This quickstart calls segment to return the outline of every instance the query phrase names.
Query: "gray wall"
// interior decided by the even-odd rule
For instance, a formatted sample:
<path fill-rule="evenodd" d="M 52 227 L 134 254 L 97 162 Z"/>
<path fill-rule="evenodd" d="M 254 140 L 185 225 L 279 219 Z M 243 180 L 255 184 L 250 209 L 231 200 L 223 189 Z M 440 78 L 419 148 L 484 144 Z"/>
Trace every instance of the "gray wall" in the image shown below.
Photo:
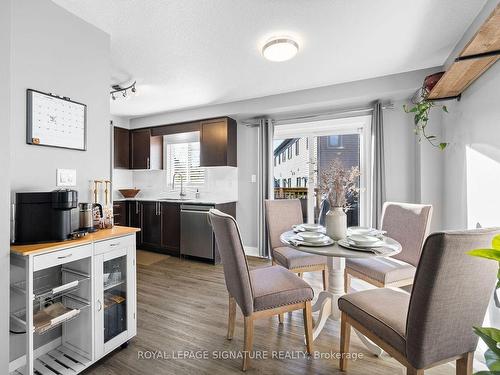
<path fill-rule="evenodd" d="M 498 62 L 492 67 L 463 93 L 461 101 L 447 103 L 450 115 L 443 115 L 443 126 L 445 137 L 451 144 L 446 152 L 444 160 L 445 166 L 444 171 L 444 203 L 445 207 L 444 226 L 450 229 L 467 228 L 469 214 L 472 210 L 476 210 L 481 207 L 468 207 L 467 196 L 467 190 L 473 186 L 467 186 L 467 174 L 476 172 L 473 170 L 467 170 L 467 160 L 466 147 L 469 147 L 485 157 L 487 162 L 492 164 L 494 168 L 484 172 L 483 180 L 475 182 L 484 185 L 484 190 L 476 190 L 476 195 L 482 198 L 473 201 L 485 208 L 485 216 L 478 215 L 476 221 L 484 225 L 491 225 L 500 226 L 500 205 L 497 197 L 500 191 L 498 183 L 500 179 L 500 110 L 500 65 Z M 496 213 L 497 220 L 492 220 L 488 213 Z M 497 182 L 494 186 L 489 182 L 491 177 Z M 475 164 L 471 168 L 481 168 L 481 165 Z"/>
<path fill-rule="evenodd" d="M 9 221 L 10 181 L 9 177 L 10 157 L 9 149 L 10 141 L 10 131 L 9 127 L 10 119 L 10 67 L 11 9 L 11 0 L 5 0 L 0 2 L 0 51 L 2 51 L 0 55 L 0 125 L 2 132 L 0 139 L 0 169 L 1 173 L 0 186 L 0 297 L 1 302 L 0 313 L 0 355 L 0 373 L 4 374 L 8 374 L 9 350 L 9 335 L 8 330 L 9 320 L 8 316 L 9 312 L 9 229 Z"/>
<path fill-rule="evenodd" d="M 251 176 L 257 173 L 257 129 L 247 127 L 241 122 L 253 116 L 269 115 L 274 118 L 283 118 L 300 111 L 311 112 L 365 106 L 371 101 L 377 99 L 394 102 L 396 109 L 384 111 L 387 167 L 387 198 L 394 201 L 417 202 L 416 185 L 416 141 L 412 131 L 412 118 L 403 112 L 402 106 L 406 99 L 421 85 L 423 77 L 440 69 L 428 69 L 407 73 L 324 87 L 243 101 L 154 115 L 130 120 L 130 129 L 227 115 L 239 120 L 238 131 L 238 193 L 237 214 L 245 247 L 257 247 L 257 185 L 251 182 Z"/>
<path fill-rule="evenodd" d="M 110 178 L 109 84 L 110 80 L 110 40 L 108 35 L 56 5 L 50 0 L 15 0 L 13 5 L 12 107 L 11 138 L 12 191 L 55 190 L 56 168 L 69 168 L 77 170 L 77 180 L 80 202 L 91 199 L 89 181 L 98 178 Z M 27 145 L 25 141 L 26 131 L 26 88 L 54 93 L 87 104 L 87 151 L 79 151 Z"/>

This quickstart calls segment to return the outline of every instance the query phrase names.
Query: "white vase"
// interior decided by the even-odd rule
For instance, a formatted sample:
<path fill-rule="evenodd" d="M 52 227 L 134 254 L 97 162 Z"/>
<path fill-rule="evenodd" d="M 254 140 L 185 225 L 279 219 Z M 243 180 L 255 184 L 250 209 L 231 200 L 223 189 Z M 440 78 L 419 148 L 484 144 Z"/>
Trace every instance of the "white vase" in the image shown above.
<path fill-rule="evenodd" d="M 338 240 L 346 238 L 347 234 L 347 216 L 342 207 L 335 207 L 327 212 L 325 221 L 326 227 L 326 234 L 334 240 Z"/>

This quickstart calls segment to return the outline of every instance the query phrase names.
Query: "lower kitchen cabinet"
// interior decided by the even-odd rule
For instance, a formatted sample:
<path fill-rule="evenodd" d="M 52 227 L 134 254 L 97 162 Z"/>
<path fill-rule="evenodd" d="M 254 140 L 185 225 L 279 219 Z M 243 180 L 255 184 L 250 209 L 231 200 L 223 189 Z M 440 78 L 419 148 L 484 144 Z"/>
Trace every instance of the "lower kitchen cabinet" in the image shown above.
<path fill-rule="evenodd" d="M 94 265 L 95 281 L 95 358 L 100 358 L 118 347 L 136 334 L 136 300 L 135 296 L 136 282 L 135 244 L 133 238 L 125 237 L 95 245 Z"/>
<path fill-rule="evenodd" d="M 125 225 L 131 227 L 142 228 L 141 221 L 141 211 L 142 207 L 139 201 L 127 201 L 127 217 L 128 219 Z M 140 247 L 142 243 L 142 231 L 137 233 L 136 238 L 136 247 Z"/>
<path fill-rule="evenodd" d="M 161 205 L 161 242 L 162 248 L 166 250 L 166 252 L 172 255 L 179 255 L 180 251 L 180 203 L 162 202 Z"/>
<path fill-rule="evenodd" d="M 128 225 L 127 214 L 127 202 L 125 201 L 117 201 L 113 203 L 113 220 L 115 225 L 126 226 Z"/>
<path fill-rule="evenodd" d="M 147 248 L 156 249 L 157 247 L 161 247 L 161 232 L 162 228 L 161 221 L 161 206 L 160 202 L 156 201 L 149 201 L 145 202 L 140 202 L 141 210 L 141 231 L 142 237 L 141 246 Z"/>

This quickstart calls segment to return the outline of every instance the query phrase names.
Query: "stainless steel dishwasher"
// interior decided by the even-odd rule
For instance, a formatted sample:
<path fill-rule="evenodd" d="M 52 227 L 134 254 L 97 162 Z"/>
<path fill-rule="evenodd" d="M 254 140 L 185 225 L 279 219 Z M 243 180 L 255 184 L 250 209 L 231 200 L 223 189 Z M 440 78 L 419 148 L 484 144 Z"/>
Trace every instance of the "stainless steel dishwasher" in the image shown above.
<path fill-rule="evenodd" d="M 214 261 L 215 256 L 214 237 L 212 229 L 208 221 L 208 211 L 215 206 L 208 205 L 182 204 L 181 207 L 181 244 L 180 251 L 181 255 L 191 256 Z"/>

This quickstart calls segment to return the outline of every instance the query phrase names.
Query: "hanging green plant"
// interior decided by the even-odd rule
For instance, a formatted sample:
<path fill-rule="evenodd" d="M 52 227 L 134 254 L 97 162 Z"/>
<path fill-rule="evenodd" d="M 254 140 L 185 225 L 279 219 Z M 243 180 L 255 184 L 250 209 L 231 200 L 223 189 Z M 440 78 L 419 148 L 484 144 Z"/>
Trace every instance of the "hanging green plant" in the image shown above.
<path fill-rule="evenodd" d="M 414 131 L 418 138 L 420 143 L 423 137 L 433 146 L 443 150 L 447 147 L 448 143 L 446 142 L 439 141 L 436 136 L 427 134 L 426 129 L 428 124 L 430 111 L 434 108 L 439 108 L 444 112 L 448 113 L 447 107 L 444 105 L 439 105 L 432 101 L 426 99 L 428 92 L 425 88 L 420 89 L 420 99 L 412 104 L 414 105 L 412 106 L 403 105 L 403 108 L 406 113 L 414 113 Z"/>

